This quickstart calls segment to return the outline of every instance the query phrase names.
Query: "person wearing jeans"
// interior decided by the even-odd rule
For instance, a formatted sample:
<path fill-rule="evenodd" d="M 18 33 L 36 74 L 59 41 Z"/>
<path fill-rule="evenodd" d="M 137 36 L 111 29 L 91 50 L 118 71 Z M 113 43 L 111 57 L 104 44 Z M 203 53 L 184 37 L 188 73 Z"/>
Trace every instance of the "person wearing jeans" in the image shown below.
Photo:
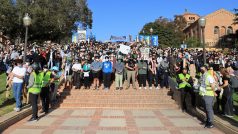
<path fill-rule="evenodd" d="M 26 71 L 26 67 L 25 69 L 22 65 L 23 61 L 21 59 L 17 59 L 15 62 L 17 63 L 17 66 L 14 67 L 12 73 L 10 75 L 11 79 L 12 77 L 13 83 L 13 87 L 12 85 L 14 97 L 16 102 L 16 107 L 13 109 L 18 112 L 19 112 L 22 104 L 21 103 L 21 97 L 23 85 L 23 81 Z"/>

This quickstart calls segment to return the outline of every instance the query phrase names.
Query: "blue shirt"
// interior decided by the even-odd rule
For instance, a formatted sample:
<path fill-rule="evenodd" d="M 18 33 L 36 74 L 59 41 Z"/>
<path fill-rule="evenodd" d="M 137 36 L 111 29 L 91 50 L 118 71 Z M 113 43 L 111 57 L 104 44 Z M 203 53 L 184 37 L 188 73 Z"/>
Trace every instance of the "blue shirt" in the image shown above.
<path fill-rule="evenodd" d="M 104 63 L 103 61 L 102 69 L 103 73 L 112 73 L 112 63 L 109 61 L 105 61 Z"/>

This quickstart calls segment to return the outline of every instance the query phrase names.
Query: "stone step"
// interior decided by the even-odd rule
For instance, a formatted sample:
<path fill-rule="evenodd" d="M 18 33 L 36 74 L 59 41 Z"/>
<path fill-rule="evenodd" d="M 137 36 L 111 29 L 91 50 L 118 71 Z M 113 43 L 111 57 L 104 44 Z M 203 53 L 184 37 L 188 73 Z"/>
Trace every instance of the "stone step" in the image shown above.
<path fill-rule="evenodd" d="M 116 103 L 121 104 L 174 104 L 174 101 L 168 100 L 127 100 L 113 99 L 97 100 L 99 99 L 88 100 L 84 99 L 86 100 L 80 99 L 81 100 L 77 99 L 67 99 L 62 101 L 64 102 L 62 103 L 87 103 L 91 104 L 89 103 L 98 104 L 118 104 Z"/>
<path fill-rule="evenodd" d="M 73 95 L 75 96 L 64 96 L 63 98 L 63 96 L 60 98 L 70 100 L 74 99 L 83 100 L 105 100 L 103 99 L 110 100 L 171 100 L 171 97 L 163 97 L 156 95 L 158 96 L 153 95 L 155 96 L 150 95 L 144 96 L 146 95 L 141 96 L 137 95 L 138 96 L 128 95 L 123 95 L 125 96 L 121 95 L 119 96 L 107 95 L 89 95 L 85 96 L 83 95 L 79 96 Z"/>
<path fill-rule="evenodd" d="M 80 103 L 82 104 L 76 103 L 63 103 L 59 105 L 60 108 L 75 109 L 79 108 L 88 109 L 98 109 L 96 108 L 101 109 L 178 109 L 178 106 L 175 104 L 96 104 Z"/>

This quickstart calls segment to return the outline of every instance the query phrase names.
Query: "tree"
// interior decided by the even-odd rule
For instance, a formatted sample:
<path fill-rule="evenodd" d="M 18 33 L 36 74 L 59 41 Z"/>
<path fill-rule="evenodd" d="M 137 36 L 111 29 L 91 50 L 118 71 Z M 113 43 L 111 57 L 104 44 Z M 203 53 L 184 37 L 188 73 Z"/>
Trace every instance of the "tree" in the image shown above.
<path fill-rule="evenodd" d="M 150 28 L 153 28 L 153 35 L 158 35 L 159 39 L 159 44 L 162 46 L 168 46 L 177 47 L 182 43 L 184 39 L 182 31 L 177 29 L 175 22 L 163 17 L 160 17 L 153 22 L 152 22 L 145 24 L 143 28 L 140 32 L 142 35 L 144 30 L 144 34 L 149 35 L 150 35 Z"/>
<path fill-rule="evenodd" d="M 199 39 L 195 37 L 190 37 L 192 38 L 188 38 L 185 42 L 185 44 L 189 45 L 186 47 L 193 47 L 191 48 L 196 47 L 200 47 L 201 45 Z"/>
<path fill-rule="evenodd" d="M 238 8 L 236 8 L 234 9 L 235 13 L 235 17 L 236 16 L 234 20 L 234 23 L 237 24 L 238 24 Z"/>
<path fill-rule="evenodd" d="M 12 39 L 16 38 L 17 33 L 20 37 L 24 37 L 24 27 L 22 23 L 22 18 L 24 17 L 25 13 L 29 13 L 32 20 L 32 24 L 29 29 L 29 40 L 32 41 L 38 40 L 39 41 L 43 41 L 47 40 L 58 41 L 58 42 L 63 39 L 71 36 L 72 30 L 76 29 L 75 22 L 82 22 L 86 28 L 92 28 L 92 11 L 88 7 L 87 0 L 13 0 L 16 2 L 11 2 L 11 0 L 1 0 L 0 5 L 0 12 L 1 16 L 0 21 L 0 27 L 4 33 L 9 34 Z"/>

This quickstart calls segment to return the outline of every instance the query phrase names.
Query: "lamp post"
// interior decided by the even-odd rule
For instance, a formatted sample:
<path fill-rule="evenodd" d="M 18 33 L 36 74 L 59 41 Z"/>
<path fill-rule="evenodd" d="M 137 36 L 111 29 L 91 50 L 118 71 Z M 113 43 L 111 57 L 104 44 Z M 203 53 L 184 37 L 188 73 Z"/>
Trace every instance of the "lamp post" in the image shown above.
<path fill-rule="evenodd" d="M 205 17 L 201 17 L 198 22 L 199 25 L 202 31 L 202 37 L 203 51 L 203 59 L 205 65 L 206 63 L 206 55 L 205 42 L 205 36 L 204 31 L 206 23 L 206 18 Z"/>
<path fill-rule="evenodd" d="M 152 38 L 153 28 L 150 28 L 151 38 L 151 46 L 152 44 Z"/>
<path fill-rule="evenodd" d="M 28 32 L 28 28 L 31 24 L 31 18 L 30 18 L 28 13 L 26 13 L 23 19 L 23 23 L 26 28 L 25 37 L 24 51 L 24 57 L 23 61 L 25 64 L 26 58 L 26 54 L 27 46 Z"/>

